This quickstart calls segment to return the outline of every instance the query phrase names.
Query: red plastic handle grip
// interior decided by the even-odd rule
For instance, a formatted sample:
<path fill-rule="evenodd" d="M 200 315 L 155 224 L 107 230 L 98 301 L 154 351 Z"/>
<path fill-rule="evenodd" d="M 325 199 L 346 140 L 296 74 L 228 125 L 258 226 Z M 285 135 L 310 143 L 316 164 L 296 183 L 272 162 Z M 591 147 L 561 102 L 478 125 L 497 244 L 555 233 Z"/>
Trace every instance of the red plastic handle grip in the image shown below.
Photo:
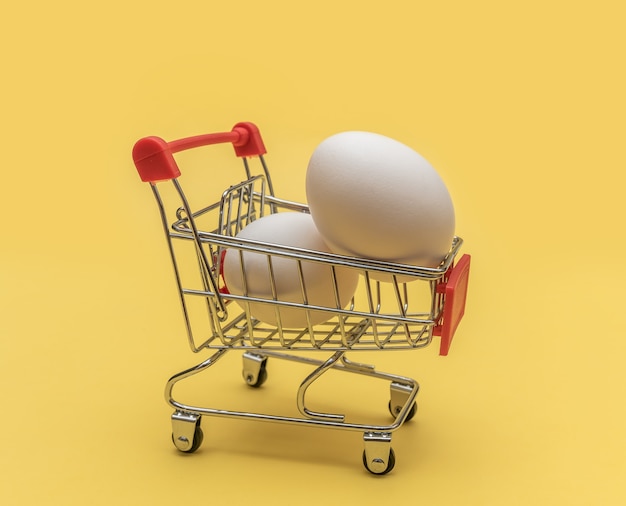
<path fill-rule="evenodd" d="M 258 156 L 266 153 L 265 147 L 258 128 L 253 123 L 242 122 L 235 125 L 230 132 L 216 133 L 201 135 L 168 142 L 156 136 L 145 137 L 136 142 L 133 148 L 132 154 L 134 162 L 142 181 L 153 183 L 174 179 L 180 176 L 180 170 L 173 156 L 174 153 L 202 146 L 224 143 L 232 143 L 237 157 L 243 157 Z"/>

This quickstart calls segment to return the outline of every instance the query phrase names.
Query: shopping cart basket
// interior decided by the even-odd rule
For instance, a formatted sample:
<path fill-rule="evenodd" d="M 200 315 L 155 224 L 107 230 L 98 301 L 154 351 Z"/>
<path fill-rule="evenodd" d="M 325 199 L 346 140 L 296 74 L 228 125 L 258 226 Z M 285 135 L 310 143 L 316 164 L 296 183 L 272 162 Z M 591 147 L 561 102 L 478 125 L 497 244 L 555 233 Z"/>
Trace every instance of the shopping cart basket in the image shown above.
<path fill-rule="evenodd" d="M 194 352 L 213 350 L 210 356 L 197 365 L 170 377 L 165 389 L 166 400 L 175 410 L 171 418 L 173 443 L 179 451 L 190 453 L 198 449 L 204 439 L 200 424 L 202 416 L 215 416 L 334 428 L 362 432 L 364 441 L 363 464 L 373 474 L 386 474 L 395 466 L 395 455 L 391 445 L 391 433 L 414 416 L 419 385 L 414 379 L 379 371 L 372 365 L 350 360 L 345 356 L 348 351 L 420 349 L 430 344 L 434 336 L 440 337 L 440 355 L 446 355 L 456 329 L 464 314 L 470 263 L 470 255 L 458 255 L 463 240 L 455 236 L 447 255 L 437 268 L 428 268 L 397 264 L 301 249 L 239 238 L 237 234 L 248 224 L 266 215 L 287 211 L 308 213 L 307 205 L 275 197 L 269 170 L 263 156 L 266 150 L 258 129 L 254 124 L 245 122 L 236 124 L 231 131 L 196 136 L 168 142 L 158 137 L 144 137 L 133 147 L 133 158 L 142 181 L 148 182 L 156 199 L 172 262 L 190 348 Z M 282 358 L 306 364 L 314 369 L 300 382 L 295 398 L 299 416 L 290 416 L 213 408 L 186 404 L 174 399 L 172 392 L 176 384 L 209 368 L 228 352 L 242 351 L 244 382 L 256 388 L 267 380 L 267 358 Z M 305 277 L 299 276 L 304 303 L 280 300 L 276 295 L 267 298 L 229 293 L 222 276 L 223 253 L 227 250 L 255 253 L 266 257 L 270 274 L 273 259 L 288 258 L 300 268 L 308 262 L 325 264 L 332 273 L 337 268 L 358 270 L 360 276 L 356 294 L 345 308 L 340 303 L 324 306 L 307 303 Z M 308 388 L 329 370 L 339 370 L 389 382 L 391 419 L 388 425 L 349 422 L 344 414 L 317 412 L 306 406 Z M 184 150 L 218 143 L 231 143 L 237 157 L 243 160 L 244 179 L 225 189 L 217 201 L 194 208 L 183 188 L 180 169 L 173 155 Z M 324 323 L 313 325 L 307 315 L 305 328 L 287 328 L 281 324 L 280 308 L 296 309 L 307 313 L 324 311 L 328 319 Z M 277 313 L 276 325 L 270 325 L 253 318 L 251 304 L 271 306 Z M 322 359 L 306 351 L 326 353 Z"/>

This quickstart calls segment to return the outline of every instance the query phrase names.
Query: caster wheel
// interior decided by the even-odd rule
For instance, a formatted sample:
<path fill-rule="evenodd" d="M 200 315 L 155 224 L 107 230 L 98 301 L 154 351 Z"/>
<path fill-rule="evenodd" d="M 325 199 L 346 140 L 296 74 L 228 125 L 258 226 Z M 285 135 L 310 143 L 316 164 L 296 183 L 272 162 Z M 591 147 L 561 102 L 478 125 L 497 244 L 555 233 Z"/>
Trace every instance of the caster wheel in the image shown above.
<path fill-rule="evenodd" d="M 253 388 L 258 388 L 266 382 L 268 375 L 266 368 L 265 360 L 261 365 L 258 373 L 256 379 L 250 374 L 246 375 L 244 371 L 244 380 L 246 381 L 247 385 Z"/>
<path fill-rule="evenodd" d="M 390 472 L 395 466 L 395 454 L 393 448 L 389 448 L 389 456 L 387 466 L 382 468 L 377 468 L 373 469 L 369 466 L 371 465 L 367 460 L 366 451 L 363 452 L 363 463 L 365 468 L 371 473 L 377 475 L 384 475 Z"/>
<path fill-rule="evenodd" d="M 417 411 L 417 404 L 418 403 L 414 402 L 405 419 L 405 423 L 411 420 L 415 415 Z M 396 417 L 402 408 L 402 406 L 397 406 L 393 408 L 390 400 L 389 405 L 389 410 L 392 416 Z"/>
<path fill-rule="evenodd" d="M 178 450 L 184 453 L 193 453 L 198 450 L 201 445 L 203 441 L 203 431 L 199 425 L 195 427 L 193 439 L 191 446 L 187 449 L 183 450 L 177 447 Z M 172 435 L 172 440 L 176 447 L 176 442 L 173 433 Z"/>

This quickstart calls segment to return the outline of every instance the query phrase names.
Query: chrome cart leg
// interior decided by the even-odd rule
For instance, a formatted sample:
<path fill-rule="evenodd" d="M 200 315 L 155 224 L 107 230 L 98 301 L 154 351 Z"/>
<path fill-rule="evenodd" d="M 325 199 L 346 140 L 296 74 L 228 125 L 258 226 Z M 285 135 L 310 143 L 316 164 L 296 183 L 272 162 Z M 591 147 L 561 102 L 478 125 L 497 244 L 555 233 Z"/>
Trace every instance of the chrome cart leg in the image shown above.
<path fill-rule="evenodd" d="M 186 453 L 193 453 L 199 448 L 203 440 L 203 433 L 200 425 L 201 417 L 195 414 L 182 412 L 177 410 L 172 414 L 172 439 L 177 449 Z"/>
<path fill-rule="evenodd" d="M 168 380 L 165 390 L 165 398 L 167 403 L 176 409 L 171 417 L 172 423 L 172 439 L 177 449 L 183 452 L 190 453 L 195 452 L 200 446 L 203 440 L 203 433 L 200 426 L 201 416 L 197 410 L 191 406 L 188 406 L 174 399 L 172 395 L 173 389 L 178 382 L 197 374 L 205 370 L 216 363 L 229 350 L 225 349 L 220 349 L 211 356 L 199 364 L 173 376 Z"/>
<path fill-rule="evenodd" d="M 395 464 L 395 455 L 391 443 L 391 433 L 385 432 L 364 432 L 364 442 L 365 448 L 363 454 L 363 463 L 367 470 L 373 474 L 380 475 L 386 474 L 394 468 Z"/>
<path fill-rule="evenodd" d="M 305 404 L 305 395 L 307 390 L 311 384 L 322 376 L 323 373 L 334 367 L 338 360 L 342 358 L 346 351 L 337 351 L 329 359 L 319 365 L 299 386 L 297 394 L 297 405 L 300 412 L 308 418 L 313 419 L 329 421 L 337 423 L 343 423 L 345 416 L 341 414 L 326 413 L 316 412 L 308 409 Z"/>
<path fill-rule="evenodd" d="M 407 410 L 404 416 L 404 422 L 411 420 L 417 412 L 417 403 L 413 402 L 412 406 L 406 406 L 415 388 L 416 394 L 419 389 L 419 386 L 416 382 L 414 386 L 407 384 L 395 381 L 390 384 L 390 396 L 389 409 L 392 415 L 398 419 L 403 415 L 403 411 Z"/>
<path fill-rule="evenodd" d="M 266 381 L 267 377 L 266 362 L 267 364 L 267 357 L 262 355 L 249 352 L 245 352 L 243 355 L 243 377 L 247 384 L 252 387 L 259 387 Z"/>

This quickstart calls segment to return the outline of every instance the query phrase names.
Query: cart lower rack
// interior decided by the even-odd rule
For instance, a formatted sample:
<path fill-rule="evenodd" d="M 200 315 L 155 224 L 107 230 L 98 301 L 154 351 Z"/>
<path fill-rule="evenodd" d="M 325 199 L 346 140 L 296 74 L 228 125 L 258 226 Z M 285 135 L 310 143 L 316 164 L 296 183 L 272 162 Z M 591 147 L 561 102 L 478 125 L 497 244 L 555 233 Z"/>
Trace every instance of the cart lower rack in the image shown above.
<path fill-rule="evenodd" d="M 264 159 L 265 148 L 258 129 L 251 123 L 237 123 L 230 132 L 209 134 L 168 142 L 158 137 L 144 137 L 134 145 L 133 158 L 141 179 L 149 183 L 157 203 L 172 262 L 190 348 L 195 353 L 212 349 L 211 355 L 199 364 L 175 375 L 166 383 L 165 400 L 175 410 L 172 416 L 172 438 L 177 450 L 190 453 L 198 449 L 203 441 L 202 416 L 217 416 L 288 424 L 317 426 L 361 432 L 364 440 L 363 464 L 373 474 L 386 474 L 395 466 L 395 455 L 391 445 L 391 434 L 414 416 L 419 385 L 414 379 L 378 371 L 373 365 L 352 361 L 345 355 L 352 351 L 412 350 L 428 346 L 436 335 L 440 340 L 440 355 L 446 355 L 456 329 L 464 314 L 470 265 L 470 255 L 458 255 L 463 240 L 455 236 L 447 256 L 437 268 L 428 268 L 382 262 L 243 239 L 237 235 L 246 226 L 264 216 L 287 211 L 309 213 L 306 205 L 275 197 L 269 170 Z M 173 397 L 175 384 L 209 369 L 226 354 L 238 351 L 242 353 L 244 381 L 251 387 L 260 387 L 267 379 L 268 358 L 293 361 L 310 366 L 312 370 L 299 384 L 295 397 L 299 417 L 231 410 L 186 404 Z M 326 305 L 308 303 L 306 278 L 299 276 L 302 301 L 280 300 L 274 288 L 271 296 L 264 297 L 230 293 L 223 280 L 223 257 L 226 250 L 259 255 L 266 259 L 270 283 L 275 284 L 272 266 L 276 259 L 287 259 L 295 263 L 301 273 L 303 266 L 314 264 L 326 266 L 331 274 L 334 291 L 338 293 L 336 269 L 346 269 L 359 272 L 358 288 L 348 305 L 341 304 L 338 298 Z M 389 382 L 389 424 L 367 424 L 350 422 L 344 414 L 313 411 L 306 405 L 308 388 L 330 370 L 347 372 Z M 205 207 L 194 207 L 181 181 L 181 172 L 173 155 L 179 151 L 220 143 L 230 143 L 243 163 L 245 179 L 230 186 Z M 281 324 L 281 311 L 302 311 L 306 324 L 296 328 Z M 275 324 L 264 323 L 253 316 L 253 307 L 266 307 L 276 314 Z M 311 315 L 325 313 L 322 323 L 315 323 Z M 382 275 L 389 281 L 378 281 Z"/>

